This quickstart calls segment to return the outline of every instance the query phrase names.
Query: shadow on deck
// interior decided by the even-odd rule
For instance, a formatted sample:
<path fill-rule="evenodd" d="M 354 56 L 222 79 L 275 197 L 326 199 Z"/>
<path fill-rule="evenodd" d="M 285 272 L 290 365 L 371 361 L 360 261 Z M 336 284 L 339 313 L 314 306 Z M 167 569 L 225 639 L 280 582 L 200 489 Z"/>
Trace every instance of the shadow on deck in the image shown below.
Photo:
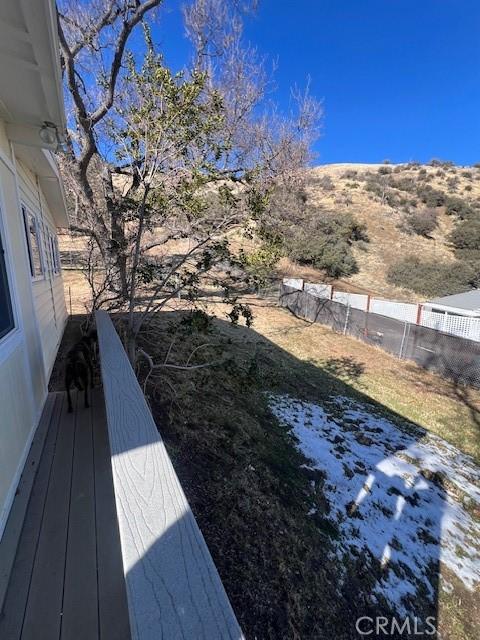
<path fill-rule="evenodd" d="M 30 453 L 0 548 L 0 564 L 3 580 L 10 573 L 0 620 L 0 638 L 11 640 L 102 639 L 126 640 L 131 637 L 112 475 L 110 452 L 103 394 L 99 388 L 92 393 L 91 409 L 84 409 L 81 395 L 73 397 L 77 410 L 68 415 L 65 393 L 50 393 Z M 14 557 L 13 565 L 5 558 Z"/>

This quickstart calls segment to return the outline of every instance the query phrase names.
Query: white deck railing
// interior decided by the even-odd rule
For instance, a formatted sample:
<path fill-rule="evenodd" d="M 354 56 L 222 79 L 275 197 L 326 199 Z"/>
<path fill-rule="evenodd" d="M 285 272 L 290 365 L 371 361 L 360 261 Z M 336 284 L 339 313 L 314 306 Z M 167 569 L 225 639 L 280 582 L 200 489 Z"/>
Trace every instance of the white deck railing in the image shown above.
<path fill-rule="evenodd" d="M 96 318 L 111 454 L 115 495 L 132 634 L 134 640 L 208 640 L 223 639 L 240 640 L 243 635 L 206 544 L 196 522 L 137 380 L 117 333 L 107 313 L 98 311 Z"/>

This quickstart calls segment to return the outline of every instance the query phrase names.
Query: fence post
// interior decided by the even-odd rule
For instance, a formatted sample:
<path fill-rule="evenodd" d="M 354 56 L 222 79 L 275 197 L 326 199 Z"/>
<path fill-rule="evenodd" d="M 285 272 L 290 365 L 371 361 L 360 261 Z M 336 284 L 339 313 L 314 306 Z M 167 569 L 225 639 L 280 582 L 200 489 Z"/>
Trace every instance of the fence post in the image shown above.
<path fill-rule="evenodd" d="M 330 301 L 331 299 L 333 302 L 334 289 L 334 285 L 331 285 L 330 297 Z"/>
<path fill-rule="evenodd" d="M 421 321 L 421 317 L 423 308 L 423 305 L 422 304 L 418 304 L 417 307 L 417 311 L 416 324 L 419 325 L 420 325 Z"/>
<path fill-rule="evenodd" d="M 408 323 L 406 320 L 404 323 L 404 330 L 400 347 L 399 352 L 399 356 L 398 354 L 399 359 L 402 359 L 403 352 L 405 341 Z"/>
<path fill-rule="evenodd" d="M 344 326 L 343 335 L 346 335 L 348 324 L 350 312 L 350 304 L 348 301 L 346 315 Z"/>
<path fill-rule="evenodd" d="M 368 319 L 370 308 L 370 301 L 371 297 L 370 294 L 367 294 L 367 304 L 365 312 L 365 318 L 364 333 L 364 337 L 368 337 Z"/>

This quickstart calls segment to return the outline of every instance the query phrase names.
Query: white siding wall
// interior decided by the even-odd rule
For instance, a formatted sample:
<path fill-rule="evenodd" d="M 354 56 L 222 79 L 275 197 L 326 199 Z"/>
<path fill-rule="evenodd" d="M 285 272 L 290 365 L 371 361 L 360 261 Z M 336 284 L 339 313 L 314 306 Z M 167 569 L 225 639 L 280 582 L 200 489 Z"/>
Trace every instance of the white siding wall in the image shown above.
<path fill-rule="evenodd" d="M 0 399 L 2 407 L 0 425 L 0 538 L 5 521 L 8 516 L 8 511 L 16 488 L 15 481 L 21 472 L 33 432 L 35 415 L 32 399 L 28 397 L 28 381 L 29 373 L 27 369 L 28 365 L 25 356 L 24 346 L 20 341 L 8 357 L 8 364 L 0 365 Z"/>
<path fill-rule="evenodd" d="M 24 227 L 20 203 L 22 199 L 40 213 L 42 220 L 54 230 L 53 220 L 43 197 L 36 187 L 35 176 L 25 168 L 19 169 L 5 134 L 4 125 L 0 120 L 0 229 L 5 252 L 5 257 L 16 327 L 0 341 L 0 539 L 2 534 L 29 447 L 39 420 L 47 394 L 48 379 L 67 316 L 63 296 L 61 277 L 48 274 L 42 281 L 32 282 L 27 252 Z M 55 298 L 55 317 L 53 302 Z"/>
<path fill-rule="evenodd" d="M 47 204 L 41 191 L 38 187 L 35 175 L 19 162 L 17 162 L 18 182 L 21 202 L 37 217 L 41 235 L 44 270 L 44 277 L 32 281 L 33 296 L 42 345 L 46 375 L 49 377 L 52 369 L 67 317 L 61 273 L 55 274 L 51 258 L 48 236 L 49 232 L 55 235 L 55 225 Z"/>

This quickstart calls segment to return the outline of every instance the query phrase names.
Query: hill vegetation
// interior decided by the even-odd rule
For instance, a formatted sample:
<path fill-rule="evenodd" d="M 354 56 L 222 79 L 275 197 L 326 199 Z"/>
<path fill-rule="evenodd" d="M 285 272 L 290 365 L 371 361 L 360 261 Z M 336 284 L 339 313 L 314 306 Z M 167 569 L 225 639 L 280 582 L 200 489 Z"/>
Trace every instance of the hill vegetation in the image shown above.
<path fill-rule="evenodd" d="M 279 264 L 281 274 L 302 275 L 312 280 L 329 280 L 348 290 L 366 291 L 401 299 L 417 299 L 448 294 L 480 286 L 480 167 L 458 167 L 449 162 L 433 160 L 426 165 L 415 163 L 396 165 L 339 164 L 322 166 L 312 169 L 305 185 L 303 197 L 306 214 L 300 223 L 294 219 L 282 231 L 284 257 Z"/>

